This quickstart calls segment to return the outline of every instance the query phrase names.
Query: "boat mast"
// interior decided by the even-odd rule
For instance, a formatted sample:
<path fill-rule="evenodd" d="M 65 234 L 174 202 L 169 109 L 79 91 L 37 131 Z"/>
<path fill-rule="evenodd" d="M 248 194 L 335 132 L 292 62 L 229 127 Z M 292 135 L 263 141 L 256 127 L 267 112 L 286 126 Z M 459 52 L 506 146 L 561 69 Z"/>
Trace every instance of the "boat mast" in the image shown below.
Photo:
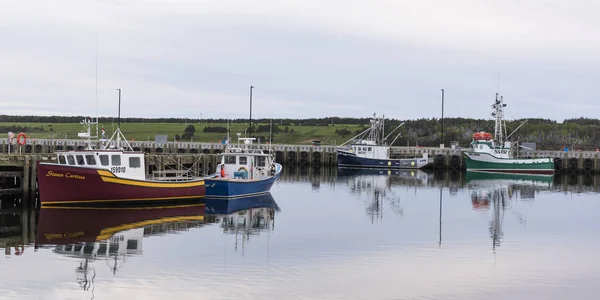
<path fill-rule="evenodd" d="M 368 140 L 375 142 L 376 144 L 377 142 L 377 138 L 378 124 L 378 120 L 376 116 L 376 112 L 375 114 L 374 112 L 373 117 L 370 121 L 371 125 Z"/>
<path fill-rule="evenodd" d="M 118 125 L 116 130 L 107 142 L 103 149 L 107 149 L 115 136 L 116 134 L 116 149 L 122 149 L 120 143 L 122 138 L 130 151 L 133 151 L 133 149 L 125 137 L 122 133 L 120 129 L 120 117 L 121 97 L 121 90 L 122 89 L 118 88 L 119 95 L 118 118 Z"/>
<path fill-rule="evenodd" d="M 382 115 L 381 122 L 381 126 L 382 128 L 380 136 L 380 143 L 377 143 L 385 146 L 384 135 L 385 137 L 385 115 Z"/>
<path fill-rule="evenodd" d="M 270 123 L 269 140 L 269 155 L 272 156 L 272 120 L 273 122 L 272 118 Z"/>
<path fill-rule="evenodd" d="M 122 89 L 118 88 L 118 117 L 117 134 L 116 138 L 117 144 L 117 149 L 121 148 L 120 147 L 120 117 L 121 99 L 121 90 Z"/>
<path fill-rule="evenodd" d="M 507 105 L 503 103 L 503 97 L 498 98 L 498 93 L 496 93 L 496 98 L 495 102 L 492 106 L 493 110 L 492 114 L 495 118 L 495 128 L 494 137 L 497 143 L 502 146 L 504 142 L 505 136 L 503 125 L 502 123 L 504 114 L 504 108 Z"/>

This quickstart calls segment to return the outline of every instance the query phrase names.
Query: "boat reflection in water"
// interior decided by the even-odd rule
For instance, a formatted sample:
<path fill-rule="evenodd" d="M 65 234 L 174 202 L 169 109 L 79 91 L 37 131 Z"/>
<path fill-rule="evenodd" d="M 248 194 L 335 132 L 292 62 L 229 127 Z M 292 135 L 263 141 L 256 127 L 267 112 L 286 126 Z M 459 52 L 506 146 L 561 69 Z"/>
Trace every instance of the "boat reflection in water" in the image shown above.
<path fill-rule="evenodd" d="M 242 250 L 250 235 L 258 235 L 261 231 L 274 230 L 274 222 L 275 212 L 281 211 L 270 192 L 262 195 L 231 199 L 228 200 L 209 197 L 205 198 L 206 208 L 205 212 L 206 218 L 206 223 L 215 223 L 219 224 L 225 234 L 235 234 L 236 238 L 235 243 L 235 248 L 237 251 L 238 241 L 238 235 L 242 236 Z"/>
<path fill-rule="evenodd" d="M 471 201 L 474 210 L 485 212 L 491 210 L 492 215 L 489 227 L 491 241 L 493 251 L 499 246 L 504 234 L 502 229 L 502 225 L 504 220 L 504 214 L 507 210 L 517 219 L 519 223 L 526 223 L 526 218 L 515 209 L 514 204 L 518 201 L 529 200 L 534 199 L 536 192 L 545 191 L 550 191 L 553 186 L 553 175 L 530 175 L 476 172 L 467 172 L 466 176 L 467 186 L 471 192 Z"/>
<path fill-rule="evenodd" d="M 338 180 L 348 184 L 351 194 L 359 197 L 367 201 L 366 206 L 366 213 L 371 218 L 371 222 L 382 219 L 384 200 L 391 207 L 392 211 L 398 215 L 403 215 L 403 207 L 402 207 L 399 194 L 393 191 L 392 186 L 396 185 L 411 186 L 426 186 L 428 181 L 428 173 L 421 170 L 393 170 L 342 168 L 338 168 Z"/>
<path fill-rule="evenodd" d="M 188 229 L 203 226 L 204 220 L 205 204 L 189 204 L 181 205 L 143 207 L 104 207 L 100 208 L 88 207 L 61 207 L 41 208 L 39 218 L 36 239 L 36 248 L 53 248 L 53 252 L 57 254 L 82 259 L 80 263 L 76 268 L 77 280 L 83 290 L 88 290 L 93 283 L 96 271 L 92 265 L 94 261 L 103 260 L 114 274 L 120 268 L 119 261 L 124 263 L 128 256 L 142 254 L 143 237 Z"/>

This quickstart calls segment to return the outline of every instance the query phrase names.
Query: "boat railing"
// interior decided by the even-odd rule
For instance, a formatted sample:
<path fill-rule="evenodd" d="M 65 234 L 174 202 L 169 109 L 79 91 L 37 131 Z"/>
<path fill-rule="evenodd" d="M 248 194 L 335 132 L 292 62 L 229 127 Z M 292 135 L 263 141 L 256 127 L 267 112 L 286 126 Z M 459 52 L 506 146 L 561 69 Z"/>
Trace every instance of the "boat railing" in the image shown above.
<path fill-rule="evenodd" d="M 157 181 L 189 181 L 197 178 L 187 170 L 157 170 L 152 172 L 148 178 L 149 179 Z"/>

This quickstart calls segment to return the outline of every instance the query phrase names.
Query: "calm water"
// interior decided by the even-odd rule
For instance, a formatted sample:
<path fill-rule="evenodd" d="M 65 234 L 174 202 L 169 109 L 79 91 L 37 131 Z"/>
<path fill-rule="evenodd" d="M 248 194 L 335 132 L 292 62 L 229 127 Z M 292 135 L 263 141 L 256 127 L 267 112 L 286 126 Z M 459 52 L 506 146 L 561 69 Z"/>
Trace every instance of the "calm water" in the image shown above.
<path fill-rule="evenodd" d="M 466 174 L 448 174 L 436 175 L 417 172 L 370 174 L 338 174 L 334 171 L 287 174 L 272 187 L 271 198 L 259 199 L 265 208 L 255 208 L 226 216 L 207 206 L 205 211 L 194 206 L 148 210 L 42 210 L 38 221 L 51 225 L 37 227 L 37 244 L 25 245 L 20 256 L 12 246 L 4 250 L 0 258 L 0 299 L 404 299 L 598 299 L 600 276 L 600 216 L 599 177 L 567 177 L 554 180 L 524 181 L 517 178 L 466 178 Z M 74 242 L 70 245 L 41 244 L 40 236 L 50 239 L 62 231 Z M 100 243 L 77 243 L 78 239 L 98 237 L 110 240 Z M 19 239 L 14 237 L 0 238 L 0 247 Z"/>

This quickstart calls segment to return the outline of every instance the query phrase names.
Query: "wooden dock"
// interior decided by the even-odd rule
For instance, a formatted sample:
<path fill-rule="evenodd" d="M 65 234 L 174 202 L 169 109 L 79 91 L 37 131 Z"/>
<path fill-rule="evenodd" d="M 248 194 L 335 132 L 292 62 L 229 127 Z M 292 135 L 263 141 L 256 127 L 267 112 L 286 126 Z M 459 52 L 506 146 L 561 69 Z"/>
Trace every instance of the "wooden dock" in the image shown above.
<path fill-rule="evenodd" d="M 336 146 L 332 145 L 312 146 L 314 145 L 253 144 L 250 148 L 273 152 L 277 161 L 287 166 L 337 166 Z M 137 151 L 143 151 L 149 155 L 172 155 L 176 156 L 183 155 L 205 155 L 209 161 L 205 165 L 214 165 L 215 158 L 210 158 L 225 151 L 226 145 L 215 143 L 173 142 L 160 143 L 141 141 L 129 141 L 132 148 Z M 521 151 L 518 156 L 525 157 L 552 157 L 555 161 L 557 171 L 578 172 L 590 173 L 600 170 L 599 156 L 600 152 L 584 151 L 574 151 L 568 152 L 539 150 L 537 151 Z M 85 148 L 85 141 L 68 139 L 29 139 L 23 146 L 16 144 L 8 145 L 6 140 L 0 140 L 0 167 L 3 163 L 1 157 L 8 155 L 10 147 L 11 156 L 17 154 L 34 156 L 54 153 L 58 150 L 80 150 Z M 391 158 L 419 156 L 426 152 L 432 160 L 432 168 L 460 170 L 466 168 L 459 148 L 419 147 L 392 147 L 389 154 Z"/>

